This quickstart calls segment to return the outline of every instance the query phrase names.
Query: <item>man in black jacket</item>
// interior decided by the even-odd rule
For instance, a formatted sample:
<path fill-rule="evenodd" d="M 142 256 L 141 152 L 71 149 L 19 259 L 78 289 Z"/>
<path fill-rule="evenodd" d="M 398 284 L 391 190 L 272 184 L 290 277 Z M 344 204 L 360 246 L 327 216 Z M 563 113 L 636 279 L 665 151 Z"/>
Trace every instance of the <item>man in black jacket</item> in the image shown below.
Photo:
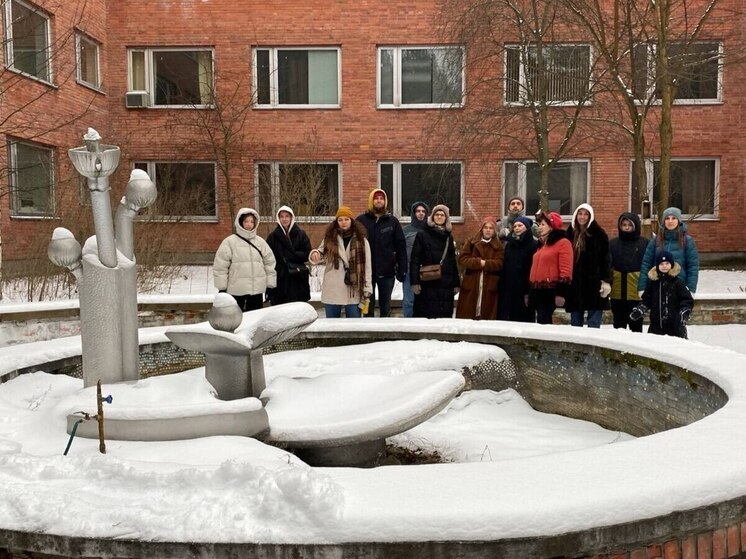
<path fill-rule="evenodd" d="M 376 298 L 378 299 L 381 317 L 390 317 L 391 294 L 393 290 L 395 277 L 400 283 L 404 280 L 407 269 L 406 243 L 402 228 L 397 218 L 387 211 L 388 202 L 386 193 L 381 189 L 375 189 L 369 194 L 368 210 L 356 218 L 366 227 L 371 251 L 372 269 L 372 278 L 374 290 L 366 316 L 374 316 Z"/>

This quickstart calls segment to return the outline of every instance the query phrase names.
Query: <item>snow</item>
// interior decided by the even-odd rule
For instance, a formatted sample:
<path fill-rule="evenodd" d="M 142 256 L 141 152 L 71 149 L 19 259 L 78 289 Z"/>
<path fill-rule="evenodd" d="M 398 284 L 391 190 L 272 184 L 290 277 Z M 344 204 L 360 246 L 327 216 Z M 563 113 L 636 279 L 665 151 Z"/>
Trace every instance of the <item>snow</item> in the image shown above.
<path fill-rule="evenodd" d="M 309 467 L 288 452 L 247 437 L 218 437 L 157 443 L 107 441 L 107 454 L 98 454 L 98 441 L 75 438 L 66 457 L 65 416 L 73 408 L 95 411 L 93 392 L 76 379 L 39 372 L 26 374 L 0 385 L 0 528 L 79 536 L 174 541 L 321 543 L 356 541 L 473 541 L 550 535 L 667 514 L 741 496 L 746 493 L 746 458 L 733 451 L 733 432 L 746 421 L 746 325 L 690 326 L 690 341 L 602 328 L 596 331 L 569 327 L 449 320 L 391 319 L 383 320 L 318 320 L 308 329 L 343 334 L 354 328 L 379 331 L 485 334 L 612 347 L 687 367 L 719 384 L 730 399 L 722 409 L 688 426 L 640 438 L 603 429 L 596 424 L 535 412 L 515 391 L 473 391 L 462 394 L 432 419 L 388 441 L 409 447 L 436 451 L 451 463 L 366 469 Z M 265 356 L 265 368 L 270 390 L 275 382 L 310 387 L 290 394 L 297 400 L 282 410 L 322 423 L 329 409 L 314 409 L 310 399 L 315 391 L 334 391 L 321 374 L 346 376 L 351 384 L 372 373 L 406 382 L 428 371 L 453 370 L 490 358 L 501 359 L 501 349 L 486 345 L 423 340 L 304 350 Z M 107 413 L 120 407 L 124 416 L 136 407 L 167 415 L 180 406 L 220 408 L 201 368 L 188 372 L 103 388 L 115 398 Z M 80 354 L 80 337 L 74 337 L 0 348 L 0 372 Z M 702 271 L 698 297 L 710 294 L 745 296 L 746 272 Z M 166 342 L 165 327 L 141 330 L 140 343 Z M 214 290 L 201 283 L 202 293 L 182 294 L 180 300 L 213 299 Z M 334 404 L 354 415 L 358 409 L 351 401 Z M 384 390 L 363 383 L 361 393 Z M 200 282 L 189 280 L 189 291 Z M 75 304 L 61 301 L 44 305 Z"/>

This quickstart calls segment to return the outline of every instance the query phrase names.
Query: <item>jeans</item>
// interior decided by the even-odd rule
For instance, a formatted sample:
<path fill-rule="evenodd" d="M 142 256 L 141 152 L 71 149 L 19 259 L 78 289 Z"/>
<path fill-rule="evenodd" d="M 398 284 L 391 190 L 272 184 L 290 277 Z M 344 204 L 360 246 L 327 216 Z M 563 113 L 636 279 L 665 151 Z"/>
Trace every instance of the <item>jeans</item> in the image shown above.
<path fill-rule="evenodd" d="M 402 298 L 403 317 L 413 317 L 414 309 L 414 293 L 413 293 L 410 281 L 409 274 L 407 274 L 404 279 L 402 283 L 403 299 Z"/>
<path fill-rule="evenodd" d="M 361 318 L 361 311 L 357 304 L 338 305 L 332 304 L 324 304 L 326 318 L 340 318 L 342 309 L 343 307 L 345 310 L 345 318 Z"/>
<path fill-rule="evenodd" d="M 585 313 L 587 312 L 587 324 L 589 328 L 600 328 L 603 315 L 603 310 L 590 310 L 586 311 L 574 311 L 570 313 L 571 317 L 571 326 L 583 327 L 584 317 Z"/>
<path fill-rule="evenodd" d="M 377 278 L 373 277 L 373 292 L 371 296 L 368 312 L 365 316 L 367 317 L 371 317 L 375 316 L 376 293 L 377 291 L 380 311 L 380 317 L 389 317 L 391 313 L 390 309 L 391 303 L 391 295 L 393 290 L 395 279 L 394 277 L 381 277 Z"/>

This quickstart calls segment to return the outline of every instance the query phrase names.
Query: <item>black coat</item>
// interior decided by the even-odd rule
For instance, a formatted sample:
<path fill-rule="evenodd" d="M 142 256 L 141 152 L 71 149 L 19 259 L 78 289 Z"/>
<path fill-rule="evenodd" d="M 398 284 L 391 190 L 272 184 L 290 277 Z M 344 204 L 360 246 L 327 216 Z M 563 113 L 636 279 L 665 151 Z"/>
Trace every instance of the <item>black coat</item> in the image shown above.
<path fill-rule="evenodd" d="M 589 224 L 584 251 L 579 255 L 574 251 L 573 279 L 567 294 L 565 309 L 568 312 L 590 310 L 603 310 L 608 308 L 608 298 L 602 299 L 599 293 L 602 281 L 612 284 L 611 263 L 609 249 L 609 241 L 607 233 L 594 221 Z M 573 244 L 573 226 L 567 228 L 567 238 Z"/>
<path fill-rule="evenodd" d="M 619 226 L 618 237 L 610 241 L 609 246 L 612 265 L 613 280 L 611 298 L 626 301 L 630 300 L 634 301 L 638 299 L 637 288 L 643 259 L 649 240 L 641 236 L 641 223 L 637 214 L 625 212 L 620 217 L 618 221 Z M 628 220 L 636 226 L 633 231 L 627 232 L 621 229 L 621 220 Z"/>
<path fill-rule="evenodd" d="M 649 282 L 642 296 L 642 302 L 650 311 L 650 324 L 648 332 L 652 333 L 682 337 L 686 337 L 685 325 L 681 319 L 681 313 L 685 310 L 691 311 L 693 307 L 693 298 L 685 283 L 679 276 L 681 268 L 677 262 L 668 274 L 659 274 L 655 268 L 651 269 L 648 275 Z"/>
<path fill-rule="evenodd" d="M 520 237 L 516 237 L 512 234 L 506 237 L 505 254 L 500 285 L 498 319 L 503 320 L 533 322 L 533 314 L 530 309 L 525 303 L 525 296 L 529 294 L 530 284 L 529 279 L 533 256 L 537 248 L 537 242 L 534 238 L 531 231 L 527 230 Z"/>
<path fill-rule="evenodd" d="M 365 226 L 368 236 L 371 253 L 373 282 L 378 278 L 396 277 L 400 281 L 404 281 L 404 276 L 407 272 L 407 258 L 406 243 L 403 230 L 397 218 L 388 213 L 381 216 L 377 216 L 371 212 L 366 212 L 357 217 L 357 220 Z"/>
<path fill-rule="evenodd" d="M 454 242 L 450 232 L 435 227 L 427 226 L 422 231 L 418 232 L 413 245 L 410 263 L 410 271 L 411 285 L 421 285 L 421 294 L 415 295 L 414 306 L 414 316 L 430 318 L 452 318 L 454 309 L 454 288 L 459 288 L 460 282 Z M 439 264 L 442 256 L 447 245 L 446 257 L 442 267 L 442 277 L 435 281 L 421 282 L 419 278 L 419 269 L 421 265 Z"/>
<path fill-rule="evenodd" d="M 279 224 L 267 238 L 267 243 L 274 253 L 276 262 L 277 282 L 276 288 L 268 292 L 272 305 L 276 305 L 289 302 L 301 301 L 305 302 L 310 301 L 309 272 L 290 274 L 287 262 L 291 262 L 301 265 L 308 261 L 309 254 L 311 250 L 311 243 L 306 233 L 296 225 L 290 228 L 289 235 L 285 235 L 283 228 Z"/>

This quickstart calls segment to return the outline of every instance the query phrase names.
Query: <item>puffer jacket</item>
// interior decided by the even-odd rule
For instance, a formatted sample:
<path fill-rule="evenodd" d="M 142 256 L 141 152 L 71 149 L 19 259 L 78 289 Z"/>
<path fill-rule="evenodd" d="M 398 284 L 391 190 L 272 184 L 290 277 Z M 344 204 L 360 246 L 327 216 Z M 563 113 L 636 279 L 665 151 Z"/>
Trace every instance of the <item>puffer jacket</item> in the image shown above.
<path fill-rule="evenodd" d="M 620 215 L 618 222 L 618 237 L 611 240 L 609 246 L 612 263 L 612 283 L 611 300 L 639 301 L 639 297 L 637 288 L 642 267 L 642 262 L 649 240 L 641 236 L 641 225 L 639 216 L 635 213 L 625 212 Z M 621 220 L 627 220 L 633 223 L 635 227 L 633 231 L 627 232 L 621 229 Z"/>
<path fill-rule="evenodd" d="M 668 274 L 660 274 L 654 266 L 647 275 L 649 282 L 642 296 L 642 302 L 650 311 L 650 333 L 663 334 L 675 336 L 686 337 L 684 325 L 681 319 L 681 313 L 685 310 L 691 311 L 694 301 L 690 292 L 680 277 L 681 268 L 676 261 Z"/>
<path fill-rule="evenodd" d="M 237 296 L 262 294 L 269 288 L 276 288 L 276 262 L 273 252 L 264 240 L 255 233 L 260 222 L 258 212 L 250 208 L 241 208 L 238 212 L 234 221 L 236 233 L 225 238 L 220 245 L 216 253 L 213 265 L 214 286 L 219 290 Z M 240 224 L 241 220 L 247 213 L 255 216 L 255 226 L 253 230 L 246 230 Z M 252 246 L 247 241 L 252 242 Z"/>
<path fill-rule="evenodd" d="M 681 269 L 679 276 L 684 282 L 691 293 L 695 293 L 697 288 L 699 269 L 699 256 L 695 241 L 688 233 L 686 224 L 681 221 L 678 230 L 664 230 L 662 245 L 658 243 L 658 237 L 652 238 L 648 243 L 642 263 L 642 270 L 649 270 L 654 264 L 656 255 L 664 250 L 669 252 L 673 255 L 674 261 L 680 265 Z M 649 282 L 648 274 L 641 274 L 638 284 L 638 290 L 643 291 Z"/>

